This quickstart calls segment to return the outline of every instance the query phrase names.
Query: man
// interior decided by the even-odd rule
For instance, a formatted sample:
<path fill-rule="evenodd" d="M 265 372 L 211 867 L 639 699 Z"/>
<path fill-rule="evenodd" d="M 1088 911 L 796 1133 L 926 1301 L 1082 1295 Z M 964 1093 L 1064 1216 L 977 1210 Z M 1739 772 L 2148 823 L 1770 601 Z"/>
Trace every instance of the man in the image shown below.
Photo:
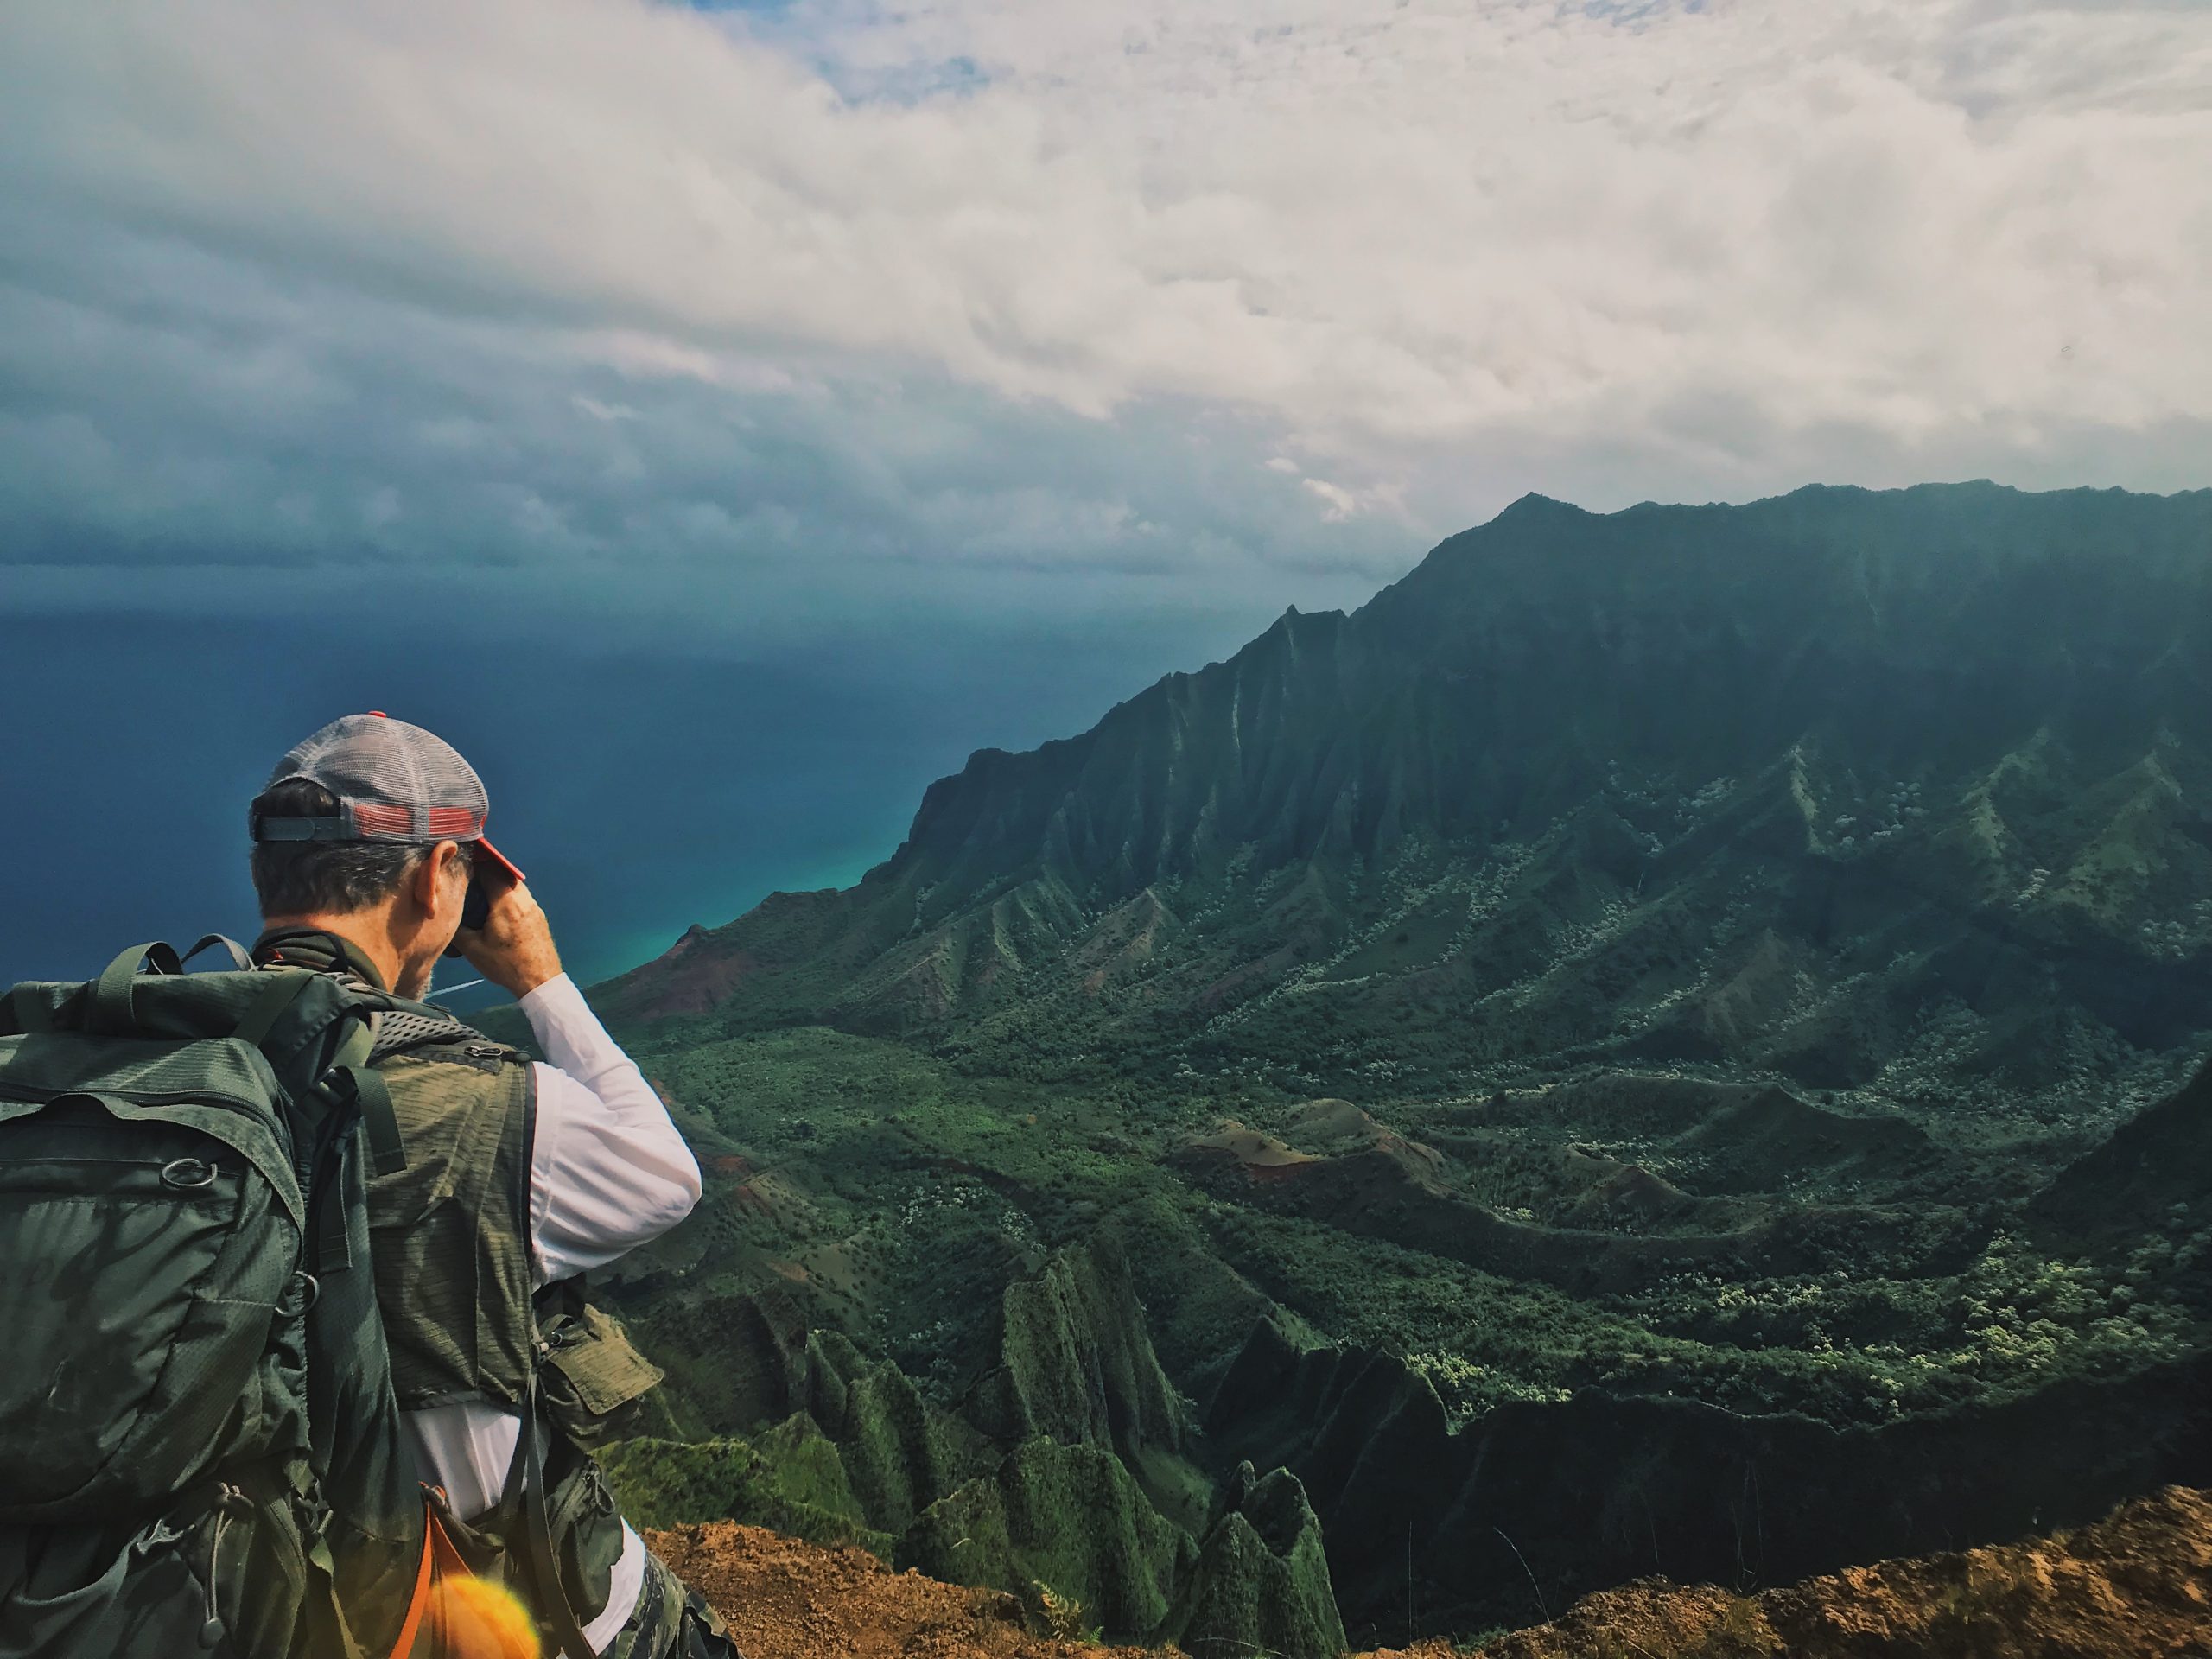
<path fill-rule="evenodd" d="M 454 1020 L 395 1012 L 382 1015 L 372 1061 L 392 1096 L 406 1166 L 370 1184 L 371 1249 L 398 1402 L 424 1484 L 441 1489 L 458 1529 L 517 1584 L 557 1650 L 629 1659 L 712 1659 L 737 1653 L 720 1620 L 652 1555 L 616 1509 L 585 1448 L 659 1376 L 581 1296 L 581 1276 L 663 1233 L 687 1216 L 702 1192 L 697 1165 L 656 1093 L 593 1014 L 562 967 L 545 916 L 515 869 L 482 838 L 489 800 L 477 773 L 454 748 L 426 730 L 378 714 L 344 716 L 286 754 L 251 809 L 253 878 L 265 925 L 255 960 L 337 972 L 419 1001 L 450 946 L 517 1002 L 549 1062 L 531 1062 Z M 533 1454 L 541 1459 L 535 1548 L 524 1498 Z M 490 904 L 463 925 L 474 884 Z"/>

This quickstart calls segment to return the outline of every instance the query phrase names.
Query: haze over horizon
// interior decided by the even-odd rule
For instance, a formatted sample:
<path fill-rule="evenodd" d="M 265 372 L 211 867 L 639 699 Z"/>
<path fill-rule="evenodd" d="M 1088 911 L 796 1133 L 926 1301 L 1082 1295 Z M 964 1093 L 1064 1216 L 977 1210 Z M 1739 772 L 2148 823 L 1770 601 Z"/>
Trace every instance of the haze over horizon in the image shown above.
<path fill-rule="evenodd" d="M 517 745 L 500 763 L 564 768 L 554 794 L 633 793 L 643 724 L 716 759 L 715 798 L 779 801 L 799 774 L 826 780 L 804 808 L 737 817 L 632 888 L 588 815 L 534 827 L 557 867 L 613 887 L 593 961 L 609 969 L 683 919 L 885 853 L 918 786 L 974 749 L 1071 731 L 1163 671 L 1225 654 L 1285 607 L 1354 607 L 1435 543 L 1533 490 L 1604 511 L 1642 500 L 1746 500 L 1815 481 L 1885 486 L 1982 475 L 2019 486 L 2202 485 L 2212 401 L 2212 14 L 2183 4 L 1855 3 L 1290 3 L 1262 26 L 1222 1 L 1122 0 L 1077 13 L 992 0 L 804 0 L 703 8 L 616 0 L 487 0 L 285 11 L 231 0 L 88 8 L 33 0 L 0 20 L 0 591 L 13 704 L 83 686 L 60 738 L 0 738 L 0 772 L 53 782 L 60 766 L 131 775 L 119 721 L 159 689 L 177 790 L 213 824 L 276 733 L 317 724 L 340 695 Z M 237 901 L 195 873 L 205 855 L 73 807 L 10 815 L 10 861 L 54 878 L 4 941 L 20 973 L 82 931 L 102 940 L 164 892 L 193 914 Z"/>

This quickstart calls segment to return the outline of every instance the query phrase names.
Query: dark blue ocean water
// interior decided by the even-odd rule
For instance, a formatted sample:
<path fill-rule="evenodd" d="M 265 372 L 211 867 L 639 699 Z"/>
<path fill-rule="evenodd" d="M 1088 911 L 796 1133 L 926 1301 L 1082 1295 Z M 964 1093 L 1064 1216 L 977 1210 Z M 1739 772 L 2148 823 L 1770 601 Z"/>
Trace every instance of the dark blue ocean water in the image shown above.
<path fill-rule="evenodd" d="M 611 648 L 541 628 L 527 638 L 435 637 L 392 617 L 315 626 L 173 617 L 0 617 L 0 980 L 86 976 L 135 940 L 254 931 L 242 811 L 275 761 L 295 740 L 336 714 L 378 707 L 441 732 L 474 760 L 493 795 L 493 838 L 524 868 L 550 914 L 572 972 L 587 983 L 658 953 L 692 922 L 724 923 L 772 891 L 849 884 L 897 846 L 926 785 L 984 746 L 1018 748 L 1087 728 L 1109 705 L 1173 668 L 1194 668 L 1255 631 L 1259 618 L 1179 618 L 1062 632 L 935 630 L 926 640 L 840 641 L 743 657 L 631 644 Z"/>

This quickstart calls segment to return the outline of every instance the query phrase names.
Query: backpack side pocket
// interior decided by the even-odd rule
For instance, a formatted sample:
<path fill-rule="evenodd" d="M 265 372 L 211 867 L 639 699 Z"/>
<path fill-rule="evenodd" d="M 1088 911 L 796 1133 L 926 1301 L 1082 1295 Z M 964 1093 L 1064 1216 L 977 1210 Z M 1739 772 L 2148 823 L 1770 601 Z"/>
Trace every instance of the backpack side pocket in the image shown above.
<path fill-rule="evenodd" d="M 589 1451 L 634 1433 L 645 1413 L 645 1396 L 664 1379 L 665 1373 L 649 1361 L 631 1343 L 620 1322 L 599 1308 L 583 1303 L 575 1313 L 563 1312 L 542 1329 L 547 1348 L 541 1388 L 547 1415 L 572 1443 Z"/>

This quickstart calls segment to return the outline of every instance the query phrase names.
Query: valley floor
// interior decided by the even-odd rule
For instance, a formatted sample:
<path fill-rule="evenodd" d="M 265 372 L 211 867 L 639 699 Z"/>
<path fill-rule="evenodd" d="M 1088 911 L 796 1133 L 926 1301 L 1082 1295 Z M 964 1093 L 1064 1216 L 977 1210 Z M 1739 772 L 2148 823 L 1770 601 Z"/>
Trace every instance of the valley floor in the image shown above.
<path fill-rule="evenodd" d="M 1848 1659 L 1872 1654 L 1895 1659 L 2177 1659 L 2212 1653 L 2212 1495 L 2178 1487 L 2126 1503 L 2093 1526 L 2017 1544 L 1873 1565 L 1743 1598 L 1711 1586 L 1680 1586 L 1653 1579 L 1586 1598 L 1551 1624 L 1502 1637 L 1477 1650 L 1487 1659 Z M 652 1534 L 652 1545 L 723 1611 L 747 1659 L 1075 1659 L 1098 1648 L 1027 1635 L 1020 1602 L 999 1592 L 966 1590 L 890 1567 L 860 1548 L 824 1549 L 755 1528 L 718 1522 Z M 1433 1642 L 1365 1659 L 1451 1659 L 1471 1650 Z"/>

